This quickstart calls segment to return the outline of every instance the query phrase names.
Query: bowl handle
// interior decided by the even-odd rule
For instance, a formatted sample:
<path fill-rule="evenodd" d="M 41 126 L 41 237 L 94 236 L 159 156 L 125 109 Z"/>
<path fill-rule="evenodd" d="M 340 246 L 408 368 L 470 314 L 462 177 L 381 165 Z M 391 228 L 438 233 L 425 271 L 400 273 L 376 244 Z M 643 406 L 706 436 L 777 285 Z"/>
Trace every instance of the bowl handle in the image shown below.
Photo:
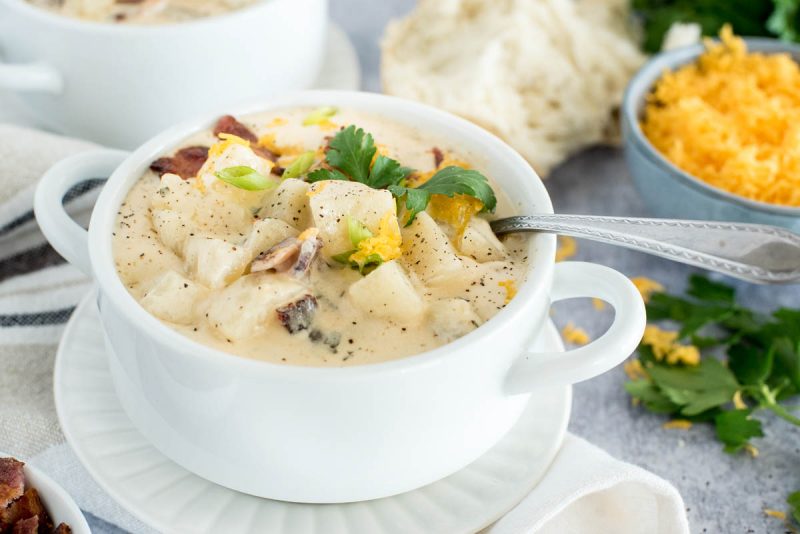
<path fill-rule="evenodd" d="M 49 65 L 41 63 L 11 64 L 0 62 L 0 88 L 18 91 L 30 91 L 52 93 L 57 94 L 62 92 L 64 84 L 61 74 L 53 67 Z"/>
<path fill-rule="evenodd" d="M 614 322 L 606 333 L 588 345 L 564 352 L 548 353 L 527 353 L 513 364 L 506 379 L 505 389 L 510 394 L 529 392 L 538 387 L 572 384 L 597 376 L 618 365 L 634 351 L 642 337 L 646 321 L 645 309 L 640 293 L 629 279 L 613 269 L 592 263 L 578 262 L 563 262 L 556 264 L 551 294 L 551 302 L 573 298 L 594 297 L 608 302 L 615 310 Z"/>
<path fill-rule="evenodd" d="M 37 221 L 45 236 L 52 246 L 68 261 L 90 276 L 92 272 L 88 249 L 88 233 L 69 216 L 64 207 L 63 202 L 64 197 L 71 188 L 79 183 L 92 178 L 107 178 L 128 155 L 125 151 L 103 149 L 80 153 L 62 160 L 49 169 L 42 177 L 35 191 L 34 210 Z"/>

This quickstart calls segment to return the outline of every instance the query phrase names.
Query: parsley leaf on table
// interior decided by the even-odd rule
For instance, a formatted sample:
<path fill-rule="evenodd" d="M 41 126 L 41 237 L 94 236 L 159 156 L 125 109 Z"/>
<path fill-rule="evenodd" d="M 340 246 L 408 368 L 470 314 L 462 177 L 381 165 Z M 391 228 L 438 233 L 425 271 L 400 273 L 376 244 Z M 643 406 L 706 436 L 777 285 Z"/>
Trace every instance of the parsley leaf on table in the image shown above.
<path fill-rule="evenodd" d="M 797 523 L 800 523 L 800 491 L 796 491 L 788 496 L 787 501 L 791 508 L 791 512 L 794 519 Z"/>
<path fill-rule="evenodd" d="M 735 453 L 742 449 L 747 445 L 750 438 L 764 436 L 760 421 L 756 419 L 750 418 L 751 410 L 747 409 L 736 409 L 720 412 L 714 419 L 717 437 L 725 446 L 724 451 L 730 453 Z"/>
<path fill-rule="evenodd" d="M 800 426 L 800 417 L 795 406 L 789 407 L 783 401 L 800 393 L 800 310 L 782 308 L 769 315 L 760 314 L 737 304 L 733 287 L 698 276 L 691 276 L 685 297 L 659 293 L 654 294 L 647 305 L 648 319 L 658 321 L 664 321 L 679 328 L 676 342 L 689 341 L 705 352 L 697 365 L 669 363 L 665 357 L 658 358 L 653 346 L 642 343 L 638 350 L 639 372 L 625 384 L 626 391 L 649 411 L 712 424 L 725 451 L 732 454 L 745 449 L 756 451 L 748 441 L 764 436 L 761 423 L 754 415 L 766 409 L 790 424 Z M 800 490 L 790 495 L 787 500 L 796 521 L 800 522 Z"/>

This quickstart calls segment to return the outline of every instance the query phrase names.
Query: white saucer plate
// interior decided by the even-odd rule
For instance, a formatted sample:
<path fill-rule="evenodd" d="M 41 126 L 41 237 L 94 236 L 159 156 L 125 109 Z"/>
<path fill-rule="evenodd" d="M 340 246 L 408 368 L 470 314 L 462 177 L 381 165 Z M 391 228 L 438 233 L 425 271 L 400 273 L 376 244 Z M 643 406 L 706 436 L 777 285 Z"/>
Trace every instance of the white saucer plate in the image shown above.
<path fill-rule="evenodd" d="M 544 475 L 563 441 L 571 409 L 571 387 L 540 390 L 532 395 L 530 404 L 512 430 L 489 452 L 462 470 L 444 479 L 419 489 L 393 497 L 356 503 L 320 505 L 290 503 L 254 497 L 216 485 L 182 468 L 157 451 L 134 427 L 122 409 L 113 389 L 96 303 L 96 295 L 93 291 L 79 304 L 66 328 L 56 357 L 54 383 L 56 409 L 63 432 L 79 459 L 98 484 L 131 513 L 145 523 L 164 533 L 217 533 L 240 534 L 262 532 L 289 534 L 358 534 L 467 533 L 479 531 L 501 517 L 523 499 Z M 563 351 L 563 345 L 552 322 L 534 348 L 540 351 Z"/>

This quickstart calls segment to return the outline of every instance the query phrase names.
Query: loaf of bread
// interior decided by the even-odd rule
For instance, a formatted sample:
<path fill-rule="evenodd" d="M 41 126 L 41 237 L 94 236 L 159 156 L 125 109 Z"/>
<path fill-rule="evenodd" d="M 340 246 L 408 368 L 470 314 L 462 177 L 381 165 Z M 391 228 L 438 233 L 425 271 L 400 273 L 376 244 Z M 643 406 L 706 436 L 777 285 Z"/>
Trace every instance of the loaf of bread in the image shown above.
<path fill-rule="evenodd" d="M 626 83 L 644 59 L 628 29 L 627 0 L 420 0 L 416 8 L 407 16 L 390 24 L 382 42 L 382 84 L 386 93 L 431 104 L 467 118 L 500 136 L 522 154 L 542 177 L 569 155 L 589 145 L 615 140 L 617 129 L 615 115 Z"/>

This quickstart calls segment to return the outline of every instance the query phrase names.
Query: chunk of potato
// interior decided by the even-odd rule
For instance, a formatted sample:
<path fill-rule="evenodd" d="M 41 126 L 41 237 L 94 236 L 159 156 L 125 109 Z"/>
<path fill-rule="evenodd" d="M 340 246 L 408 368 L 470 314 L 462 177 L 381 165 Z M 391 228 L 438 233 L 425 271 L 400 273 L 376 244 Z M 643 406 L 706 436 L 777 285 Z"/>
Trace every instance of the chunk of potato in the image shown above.
<path fill-rule="evenodd" d="M 206 296 L 208 292 L 206 288 L 174 271 L 170 270 L 160 277 L 150 289 L 146 292 L 141 300 L 142 306 L 155 316 L 163 320 L 179 324 L 191 324 L 197 319 L 197 303 Z"/>
<path fill-rule="evenodd" d="M 280 185 L 267 197 L 264 204 L 259 213 L 259 217 L 264 218 L 268 217 L 282 220 L 298 230 L 302 230 L 312 225 L 312 219 L 308 196 L 309 184 L 302 180 L 290 178 L 282 181 Z"/>
<path fill-rule="evenodd" d="M 412 284 L 402 267 L 394 260 L 381 265 L 363 278 L 351 285 L 348 291 L 351 300 L 355 306 L 366 315 L 378 317 L 405 324 L 418 322 L 422 318 L 425 308 L 424 302 Z"/>
<path fill-rule="evenodd" d="M 184 250 L 184 260 L 185 268 L 195 280 L 213 289 L 218 289 L 229 284 L 243 273 L 250 259 L 250 252 L 243 246 L 239 246 L 219 238 L 194 236 L 187 239 Z"/>
<path fill-rule="evenodd" d="M 298 235 L 298 231 L 285 222 L 275 218 L 264 218 L 256 221 L 244 244 L 249 254 L 249 261 L 252 261 L 256 256 L 289 237 L 294 237 Z"/>
<path fill-rule="evenodd" d="M 452 341 L 465 335 L 481 325 L 483 321 L 477 314 L 471 304 L 462 298 L 448 298 L 433 301 L 429 306 L 428 313 L 431 328 L 436 334 L 447 342 Z"/>
<path fill-rule="evenodd" d="M 268 323 L 277 319 L 276 309 L 296 299 L 309 291 L 303 284 L 285 275 L 260 272 L 244 276 L 216 295 L 207 312 L 208 321 L 222 338 L 234 341 L 249 338 L 261 332 Z"/>
<path fill-rule="evenodd" d="M 151 207 L 156 210 L 177 210 L 189 214 L 193 214 L 202 198 L 200 191 L 192 185 L 192 182 L 183 179 L 176 174 L 166 173 L 160 178 L 160 186 L 153 195 L 151 202 Z"/>
<path fill-rule="evenodd" d="M 310 205 L 314 224 L 320 231 L 320 236 L 323 241 L 323 254 L 328 257 L 353 249 L 348 233 L 346 216 L 350 216 L 361 222 L 374 234 L 378 233 L 380 220 L 388 211 L 396 216 L 396 205 L 392 194 L 385 190 L 376 190 L 358 182 L 342 181 L 323 181 L 312 184 L 310 192 Z"/>
<path fill-rule="evenodd" d="M 497 261 L 507 259 L 507 253 L 505 248 L 491 229 L 488 221 L 480 217 L 472 217 L 467 226 L 458 244 L 458 248 L 462 254 L 469 256 L 480 262 Z"/>
<path fill-rule="evenodd" d="M 249 147 L 239 144 L 232 144 L 226 148 L 219 156 L 213 157 L 209 157 L 203 165 L 198 173 L 198 178 L 203 181 L 207 188 L 215 184 L 219 181 L 215 173 L 230 167 L 245 166 L 253 169 L 260 174 L 268 177 L 274 164 L 269 160 L 258 155 Z"/>
<path fill-rule="evenodd" d="M 183 252 L 183 247 L 186 240 L 193 231 L 194 225 L 191 215 L 177 210 L 164 209 L 160 210 L 153 210 L 151 218 L 153 226 L 161 242 L 178 255 L 182 256 Z"/>
<path fill-rule="evenodd" d="M 509 262 L 495 262 L 479 263 L 469 258 L 462 257 L 462 271 L 446 277 L 439 277 L 428 284 L 428 294 L 435 298 L 460 298 L 470 303 L 483 321 L 487 320 L 505 306 L 508 293 L 506 288 L 499 283 L 519 279 L 515 267 Z"/>
<path fill-rule="evenodd" d="M 412 224 L 402 229 L 403 245 L 404 253 L 402 259 L 403 264 L 419 276 L 422 281 L 426 283 L 434 282 L 439 278 L 446 278 L 457 274 L 463 269 L 462 262 L 443 230 L 439 226 L 426 212 L 420 212 L 416 217 Z"/>

